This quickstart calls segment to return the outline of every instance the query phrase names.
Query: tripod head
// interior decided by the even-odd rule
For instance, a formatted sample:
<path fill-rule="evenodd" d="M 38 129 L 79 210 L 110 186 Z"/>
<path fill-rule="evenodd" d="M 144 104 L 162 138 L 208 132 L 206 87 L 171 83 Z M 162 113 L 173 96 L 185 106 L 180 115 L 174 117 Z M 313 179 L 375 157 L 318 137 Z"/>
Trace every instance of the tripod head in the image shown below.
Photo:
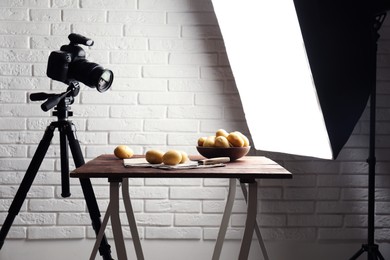
<path fill-rule="evenodd" d="M 54 114 L 53 115 L 58 117 L 60 121 L 61 120 L 67 120 L 65 119 L 74 114 L 70 111 L 69 106 L 74 103 L 74 99 L 79 93 L 80 89 L 79 82 L 75 81 L 71 81 L 66 91 L 58 94 L 41 92 L 35 93 L 30 94 L 30 101 L 38 101 L 47 100 L 41 105 L 41 109 L 46 112 L 47 111 L 56 106 Z"/>

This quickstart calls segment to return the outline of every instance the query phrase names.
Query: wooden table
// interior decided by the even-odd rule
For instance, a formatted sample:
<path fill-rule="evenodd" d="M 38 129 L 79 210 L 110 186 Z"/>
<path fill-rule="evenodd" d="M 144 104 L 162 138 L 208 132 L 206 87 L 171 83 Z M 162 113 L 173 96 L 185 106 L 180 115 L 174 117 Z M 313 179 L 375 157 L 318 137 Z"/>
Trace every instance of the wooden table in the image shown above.
<path fill-rule="evenodd" d="M 256 221 L 257 207 L 257 184 L 256 179 L 275 179 L 292 178 L 292 174 L 275 162 L 263 156 L 247 156 L 233 162 L 227 163 L 225 167 L 167 170 L 151 168 L 131 167 L 123 167 L 123 161 L 118 159 L 113 155 L 101 155 L 71 172 L 70 176 L 76 178 L 107 178 L 110 183 L 110 201 L 90 259 L 94 259 L 98 250 L 99 245 L 109 218 L 111 217 L 115 246 L 119 260 L 127 259 L 122 230 L 119 215 L 119 187 L 122 182 L 122 193 L 136 254 L 138 260 L 143 260 L 144 258 L 129 194 L 128 178 L 229 178 L 229 190 L 226 205 L 214 250 L 212 260 L 219 259 L 230 216 L 231 215 L 236 189 L 236 180 L 239 178 L 244 195 L 247 202 L 247 216 L 244 233 L 239 254 L 239 260 L 244 260 L 248 258 L 251 241 L 255 230 L 265 259 L 269 259 Z M 190 156 L 190 160 L 198 160 L 204 158 L 199 156 Z M 249 188 L 247 192 L 246 184 Z"/>

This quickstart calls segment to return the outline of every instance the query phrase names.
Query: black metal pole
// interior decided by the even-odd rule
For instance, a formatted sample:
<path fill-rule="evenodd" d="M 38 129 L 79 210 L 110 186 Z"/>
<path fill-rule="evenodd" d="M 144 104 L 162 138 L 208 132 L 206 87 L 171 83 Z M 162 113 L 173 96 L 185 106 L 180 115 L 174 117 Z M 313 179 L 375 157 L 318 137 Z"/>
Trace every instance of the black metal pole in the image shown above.
<path fill-rule="evenodd" d="M 376 92 L 377 46 L 377 42 L 380 36 L 378 32 L 386 16 L 386 13 L 384 13 L 374 17 L 372 31 L 372 43 L 371 54 L 372 52 L 371 63 L 371 81 L 370 112 L 369 123 L 370 121 L 369 140 L 369 155 L 367 161 L 369 169 L 368 170 L 368 213 L 367 244 L 363 244 L 361 249 L 350 258 L 350 260 L 354 260 L 356 259 L 365 252 L 367 252 L 367 260 L 384 260 L 384 258 L 380 252 L 379 247 L 375 242 L 375 186 L 376 164 L 376 158 L 375 154 L 376 146 Z"/>

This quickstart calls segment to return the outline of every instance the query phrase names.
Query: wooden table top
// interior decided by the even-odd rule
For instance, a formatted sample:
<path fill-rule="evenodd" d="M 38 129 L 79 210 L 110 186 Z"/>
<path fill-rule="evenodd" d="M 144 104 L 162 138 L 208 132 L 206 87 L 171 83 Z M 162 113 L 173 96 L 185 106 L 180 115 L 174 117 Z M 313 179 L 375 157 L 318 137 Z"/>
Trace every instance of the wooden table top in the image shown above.
<path fill-rule="evenodd" d="M 246 156 L 233 162 L 226 163 L 226 167 L 187 169 L 182 169 L 168 170 L 151 168 L 133 167 L 124 167 L 123 160 L 117 158 L 110 153 L 105 155 L 101 155 L 82 166 L 72 171 L 69 176 L 76 178 L 107 178 L 111 179 L 130 178 L 236 178 L 252 180 L 264 178 L 273 179 L 292 178 L 292 174 L 284 168 L 275 162 L 263 156 Z M 190 156 L 191 160 L 205 159 L 202 156 Z M 143 156 L 134 156 L 138 158 Z"/>

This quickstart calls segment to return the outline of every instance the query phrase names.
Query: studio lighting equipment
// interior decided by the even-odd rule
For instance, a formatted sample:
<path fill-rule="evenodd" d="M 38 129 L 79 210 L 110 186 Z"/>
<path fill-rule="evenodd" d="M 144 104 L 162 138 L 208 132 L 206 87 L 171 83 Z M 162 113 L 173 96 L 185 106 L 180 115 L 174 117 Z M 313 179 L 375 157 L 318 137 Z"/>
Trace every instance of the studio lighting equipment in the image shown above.
<path fill-rule="evenodd" d="M 59 51 L 52 51 L 49 57 L 47 69 L 47 76 L 54 80 L 56 80 L 68 84 L 73 81 L 79 81 L 92 88 L 96 88 L 100 92 L 105 92 L 110 88 L 113 81 L 113 74 L 111 70 L 104 69 L 103 67 L 98 64 L 89 61 L 85 58 L 86 52 L 77 44 L 81 44 L 87 46 L 93 46 L 94 41 L 81 35 L 72 33 L 68 37 L 70 43 L 61 47 Z"/>
<path fill-rule="evenodd" d="M 74 103 L 75 97 L 79 94 L 80 86 L 79 81 L 91 88 L 96 88 L 99 92 L 103 92 L 109 89 L 113 81 L 113 72 L 104 68 L 97 64 L 89 61 L 85 58 L 85 51 L 78 44 L 89 46 L 93 46 L 93 41 L 83 36 L 76 34 L 70 34 L 68 37 L 70 41 L 70 45 L 63 45 L 59 51 L 53 51 L 49 57 L 46 76 L 69 85 L 66 91 L 58 94 L 52 93 L 33 93 L 29 96 L 31 101 L 45 101 L 41 106 L 42 110 L 46 112 L 54 107 L 53 116 L 57 116 L 57 121 L 51 122 L 47 128 L 35 152 L 8 211 L 7 216 L 0 230 L 0 249 L 2 248 L 6 237 L 14 221 L 20 210 L 43 161 L 53 138 L 55 129 L 58 129 L 60 136 L 61 185 L 61 197 L 67 197 L 71 196 L 69 178 L 69 147 L 72 154 L 75 166 L 79 167 L 85 164 L 80 145 L 76 137 L 74 124 L 67 118 L 74 115 L 69 106 Z M 97 236 L 101 226 L 101 215 L 90 179 L 87 178 L 83 179 L 80 178 L 80 182 L 94 230 Z M 99 251 L 104 260 L 112 260 L 110 246 L 107 241 L 105 234 L 99 246 Z"/>
<path fill-rule="evenodd" d="M 390 0 L 294 0 L 266 1 L 246 0 L 242 1 L 224 0 L 212 0 L 213 5 L 224 41 L 228 57 L 240 96 L 248 126 L 255 148 L 259 150 L 328 159 L 336 159 L 355 127 L 370 99 L 370 139 L 368 165 L 369 163 L 368 204 L 368 241 L 350 260 L 355 260 L 366 251 L 370 260 L 384 259 L 374 241 L 375 189 L 375 127 L 376 63 L 378 32 L 390 7 Z"/>

